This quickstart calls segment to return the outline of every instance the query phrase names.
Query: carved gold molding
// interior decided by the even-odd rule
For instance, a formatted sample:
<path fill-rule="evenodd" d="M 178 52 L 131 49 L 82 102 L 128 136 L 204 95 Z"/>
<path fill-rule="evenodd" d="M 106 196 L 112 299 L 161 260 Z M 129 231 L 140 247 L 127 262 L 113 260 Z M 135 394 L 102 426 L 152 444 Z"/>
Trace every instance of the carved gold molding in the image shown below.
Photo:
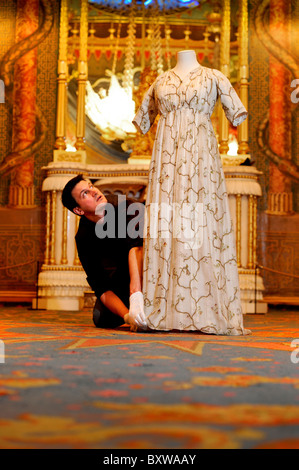
<path fill-rule="evenodd" d="M 83 268 L 80 266 L 62 266 L 58 265 L 54 266 L 44 264 L 41 269 L 41 271 L 79 271 L 83 271 Z"/>
<path fill-rule="evenodd" d="M 56 118 L 56 137 L 55 148 L 62 150 L 66 148 L 65 137 L 66 139 L 66 117 L 67 95 L 67 87 L 68 69 L 67 65 L 68 39 L 68 8 L 67 6 L 68 0 L 61 0 L 60 15 L 59 45 L 58 75 L 57 103 Z"/>
<path fill-rule="evenodd" d="M 87 51 L 88 27 L 88 0 L 81 0 L 80 34 L 80 52 L 78 68 L 79 75 L 78 78 L 78 87 L 77 110 L 76 135 L 76 143 L 75 145 L 77 150 L 85 150 L 85 101 L 86 83 L 88 76 Z"/>
<path fill-rule="evenodd" d="M 230 18 L 230 0 L 222 0 L 222 20 L 221 27 L 220 50 L 220 70 L 225 76 L 230 77 L 230 31 L 231 27 Z M 229 127 L 228 122 L 223 109 L 222 110 L 222 106 L 219 111 L 220 114 L 219 119 L 219 150 L 221 154 L 226 154 L 229 150 L 228 140 L 229 136 Z"/>
<path fill-rule="evenodd" d="M 238 38 L 239 46 L 238 50 L 239 58 L 239 91 L 240 99 L 247 110 L 248 108 L 248 79 L 249 75 L 248 52 L 248 0 L 239 0 L 239 29 Z M 248 119 L 244 121 L 238 127 L 238 141 L 239 143 L 238 154 L 249 154 L 248 135 Z"/>

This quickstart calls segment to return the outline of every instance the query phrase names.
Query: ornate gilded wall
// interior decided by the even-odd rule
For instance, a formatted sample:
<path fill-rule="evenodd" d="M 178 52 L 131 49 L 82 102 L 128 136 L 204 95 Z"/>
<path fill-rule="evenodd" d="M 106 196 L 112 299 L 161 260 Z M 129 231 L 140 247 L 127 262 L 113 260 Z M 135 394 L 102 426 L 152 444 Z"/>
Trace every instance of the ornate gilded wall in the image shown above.
<path fill-rule="evenodd" d="M 259 123 L 268 111 L 269 107 L 269 55 L 267 51 L 261 44 L 256 34 L 254 26 L 254 17 L 259 0 L 254 0 L 249 2 L 249 84 L 249 130 L 250 148 L 252 159 L 259 170 L 263 172 L 263 177 L 261 181 L 263 192 L 263 196 L 259 201 L 259 207 L 264 210 L 267 208 L 267 195 L 269 171 L 269 163 L 267 157 L 260 151 L 257 143 L 256 134 Z"/>
<path fill-rule="evenodd" d="M 0 26 L 1 58 L 13 45 L 15 41 L 15 29 L 16 7 L 16 2 L 5 1 L 1 1 L 0 6 Z M 1 153 L 0 157 L 1 159 L 10 152 L 11 146 L 12 128 L 10 124 L 12 120 L 12 108 L 4 103 L 0 104 L 0 147 Z M 8 178 L 1 176 L 0 181 L 0 204 L 5 205 L 8 200 L 8 191 L 9 183 Z"/>
<path fill-rule="evenodd" d="M 37 261 L 42 261 L 43 255 L 45 232 L 45 223 L 44 218 L 45 204 L 41 190 L 41 186 L 44 175 L 42 167 L 53 159 L 53 150 L 55 139 L 57 68 L 59 23 L 59 0 L 53 0 L 54 23 L 49 34 L 37 47 L 36 101 L 46 119 L 46 137 L 42 145 L 34 155 L 34 207 L 22 209 L 9 207 L 9 187 L 11 179 L 11 174 L 0 175 L 0 300 L 13 300 L 17 301 L 30 300 L 36 288 Z M 18 1 L 2 0 L 0 4 L 0 62 L 16 41 L 16 20 Z M 8 100 L 0 106 L 0 163 L 12 151 L 13 139 L 13 109 Z M 39 7 L 39 19 L 41 19 L 42 11 Z M 2 269 L 8 266 L 15 266 L 10 269 Z"/>
<path fill-rule="evenodd" d="M 259 39 L 255 27 L 255 16 L 260 0 L 251 0 L 249 4 L 249 35 L 249 57 L 250 75 L 249 98 L 249 127 L 251 156 L 257 168 L 263 172 L 262 182 L 263 196 L 259 201 L 258 234 L 258 263 L 272 270 L 262 270 L 266 290 L 265 293 L 270 302 L 284 303 L 284 301 L 298 303 L 299 295 L 299 216 L 298 212 L 299 206 L 299 185 L 294 179 L 291 183 L 291 189 L 293 196 L 293 212 L 283 215 L 266 213 L 269 208 L 268 196 L 271 178 L 269 158 L 260 150 L 257 140 L 258 126 L 269 110 L 271 98 L 270 94 L 274 92 L 270 84 L 270 54 L 266 48 Z M 290 29 L 291 43 L 288 50 L 299 59 L 298 43 L 299 21 L 299 4 L 298 0 L 289 1 L 291 14 Z M 294 107 L 292 119 L 290 126 L 292 139 L 289 150 L 295 163 L 299 164 L 299 144 L 298 140 L 299 118 L 299 104 Z M 292 105 L 290 95 L 293 90 L 289 84 L 289 89 L 280 91 L 289 93 L 290 105 Z M 280 116 L 277 118 L 283 120 L 287 116 Z M 287 276 L 280 273 L 287 273 Z"/>

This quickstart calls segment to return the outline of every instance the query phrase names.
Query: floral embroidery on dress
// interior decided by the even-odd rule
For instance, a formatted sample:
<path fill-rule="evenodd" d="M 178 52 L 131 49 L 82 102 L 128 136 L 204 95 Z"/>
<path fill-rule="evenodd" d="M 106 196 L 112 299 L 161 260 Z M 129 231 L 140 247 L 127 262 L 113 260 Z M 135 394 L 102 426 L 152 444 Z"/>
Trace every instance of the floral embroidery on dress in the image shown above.
<path fill-rule="evenodd" d="M 150 328 L 158 330 L 199 330 L 206 333 L 222 335 L 242 335 L 251 333 L 243 325 L 234 233 L 231 219 L 224 175 L 216 138 L 210 117 L 219 97 L 226 116 L 233 125 L 239 125 L 247 116 L 247 112 L 228 79 L 219 71 L 200 66 L 181 80 L 172 70 L 162 73 L 149 88 L 133 121 L 137 128 L 144 134 L 149 130 L 158 114 L 160 114 L 149 172 L 149 180 L 146 205 L 146 217 L 144 241 L 144 263 L 143 288 L 147 321 Z"/>

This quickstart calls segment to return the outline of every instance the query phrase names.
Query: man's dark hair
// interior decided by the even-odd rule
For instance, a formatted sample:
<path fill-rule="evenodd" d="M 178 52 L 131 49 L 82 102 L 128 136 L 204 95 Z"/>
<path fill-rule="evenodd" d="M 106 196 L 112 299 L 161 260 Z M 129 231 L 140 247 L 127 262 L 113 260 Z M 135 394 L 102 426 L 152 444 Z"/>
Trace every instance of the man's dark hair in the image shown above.
<path fill-rule="evenodd" d="M 62 192 L 62 204 L 68 209 L 69 209 L 72 213 L 74 208 L 78 206 L 78 204 L 71 194 L 74 188 L 80 181 L 85 180 L 84 175 L 80 174 L 70 180 L 65 186 Z"/>

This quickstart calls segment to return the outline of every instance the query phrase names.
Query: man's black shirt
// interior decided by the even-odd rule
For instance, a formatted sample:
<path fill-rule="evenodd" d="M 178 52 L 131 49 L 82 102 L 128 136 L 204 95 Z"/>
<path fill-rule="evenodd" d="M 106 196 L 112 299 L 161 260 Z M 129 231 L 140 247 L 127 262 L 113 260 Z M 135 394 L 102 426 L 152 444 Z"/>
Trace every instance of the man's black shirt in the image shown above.
<path fill-rule="evenodd" d="M 107 291 L 112 291 L 124 300 L 129 298 L 129 276 L 128 255 L 131 248 L 143 245 L 143 215 L 144 205 L 140 203 L 136 206 L 137 210 L 136 214 L 131 215 L 127 215 L 127 211 L 129 206 L 137 201 L 121 198 L 114 196 L 106 196 L 108 203 L 113 206 L 113 210 L 107 210 L 103 225 L 99 227 L 94 223 L 82 215 L 76 237 L 76 242 L 79 258 L 87 276 L 87 281 L 98 299 Z M 109 233 L 115 232 L 115 237 L 110 237 L 100 238 L 96 235 L 104 232 Z M 128 225 L 131 220 L 131 230 L 133 226 L 137 229 L 128 232 Z M 124 231 L 123 223 L 120 228 L 120 221 L 124 221 L 126 226 Z M 136 231 L 140 235 L 136 238 L 132 238 L 131 234 L 136 235 Z M 124 238 L 119 238 L 119 234 L 126 235 Z M 113 213 L 114 220 L 110 220 Z M 109 231 L 112 226 L 115 230 Z M 138 207 L 140 211 L 138 215 Z"/>

